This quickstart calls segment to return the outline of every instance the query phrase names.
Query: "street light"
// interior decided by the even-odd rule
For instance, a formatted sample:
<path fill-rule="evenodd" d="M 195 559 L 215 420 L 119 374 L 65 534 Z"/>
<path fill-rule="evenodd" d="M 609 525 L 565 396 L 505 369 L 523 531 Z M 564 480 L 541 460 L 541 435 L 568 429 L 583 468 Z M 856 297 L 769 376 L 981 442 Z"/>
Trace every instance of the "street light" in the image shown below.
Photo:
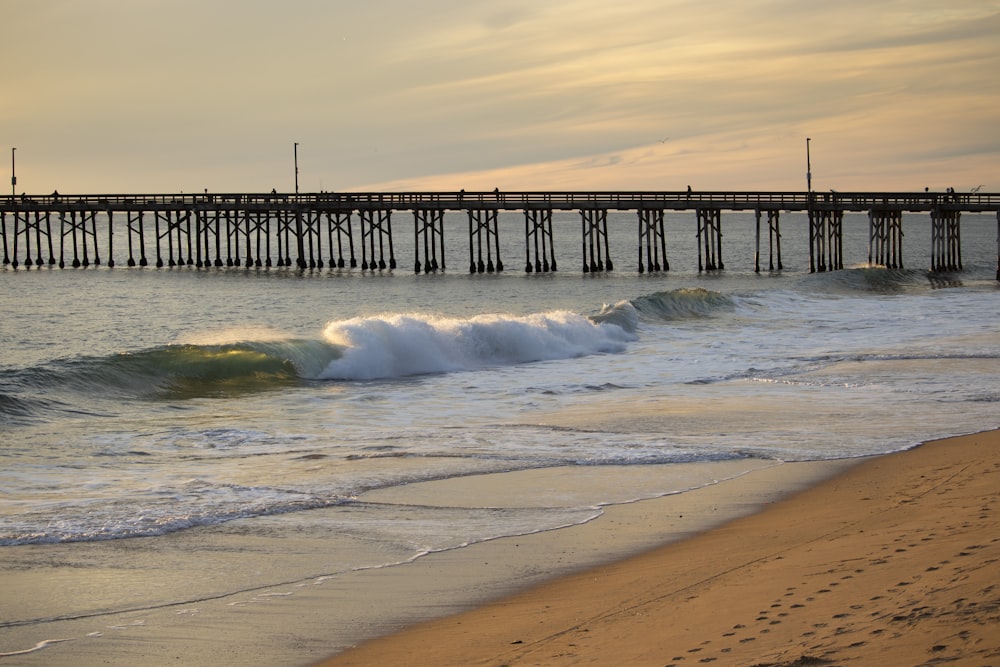
<path fill-rule="evenodd" d="M 297 148 L 299 144 L 296 141 L 294 144 L 294 156 L 295 178 L 295 193 L 297 197 L 299 190 L 298 176 L 299 172 L 297 154 Z"/>
<path fill-rule="evenodd" d="M 807 158 L 807 190 L 810 194 L 812 192 L 811 179 L 811 171 L 810 148 L 810 143 L 811 139 L 808 137 L 806 138 Z"/>
<path fill-rule="evenodd" d="M 16 148 L 12 146 L 11 150 L 12 158 L 12 173 L 11 180 L 12 194 L 12 198 L 14 198 L 16 194 L 16 182 L 15 165 L 15 154 Z"/>

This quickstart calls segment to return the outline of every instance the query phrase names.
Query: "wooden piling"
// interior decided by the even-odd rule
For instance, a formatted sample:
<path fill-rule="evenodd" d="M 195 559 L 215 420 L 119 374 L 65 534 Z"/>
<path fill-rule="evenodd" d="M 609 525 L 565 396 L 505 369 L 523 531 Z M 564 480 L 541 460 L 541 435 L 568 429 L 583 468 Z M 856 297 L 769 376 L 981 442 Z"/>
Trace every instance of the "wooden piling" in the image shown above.
<path fill-rule="evenodd" d="M 345 268 L 346 263 L 344 257 L 344 240 L 347 239 L 349 254 L 349 268 L 357 268 L 351 221 L 351 211 L 333 211 L 327 210 L 325 213 L 326 217 L 330 259 L 329 267 L 334 269 L 333 255 L 334 239 L 336 235 L 337 255 L 336 268 Z"/>
<path fill-rule="evenodd" d="M 445 269 L 444 220 L 444 210 L 414 210 L 414 235 L 415 273 L 420 273 L 422 269 L 426 273 Z M 420 255 L 421 242 L 424 250 L 424 262 L 421 266 Z M 439 265 L 438 258 L 439 253 L 441 260 Z"/>
<path fill-rule="evenodd" d="M 783 267 L 781 257 L 780 241 L 781 237 L 780 230 L 780 211 L 768 209 L 767 214 L 769 260 L 769 271 L 775 271 L 775 259 L 777 259 L 777 269 L 782 271 Z M 761 218 L 762 211 L 758 206 L 755 210 L 755 254 L 754 258 L 755 272 L 760 273 Z"/>
<path fill-rule="evenodd" d="M 500 254 L 498 212 L 496 208 L 470 208 L 468 212 L 469 232 L 469 258 L 470 274 L 502 272 L 504 267 Z M 494 253 L 497 259 L 495 265 L 493 259 Z M 486 260 L 483 255 L 484 247 L 486 252 Z"/>
<path fill-rule="evenodd" d="M 696 210 L 698 246 L 699 253 L 698 268 L 699 272 L 705 270 L 709 271 L 724 270 L 724 265 L 722 257 L 721 211 L 716 208 L 710 209 L 700 208 Z"/>
<path fill-rule="evenodd" d="M 932 248 L 931 271 L 938 272 L 951 272 L 963 270 L 962 265 L 960 227 L 961 212 L 957 210 L 936 208 L 931 212 L 932 226 Z M 998 250 L 1000 250 L 1000 241 L 998 241 Z"/>
<path fill-rule="evenodd" d="M 534 272 L 539 273 L 551 271 L 555 272 L 557 268 L 553 245 L 552 218 L 552 211 L 549 207 L 540 209 L 524 209 L 525 222 L 526 254 L 526 262 L 525 271 L 529 273 Z M 532 262 L 532 241 L 534 249 L 534 266 Z"/>
<path fill-rule="evenodd" d="M 824 272 L 828 270 L 837 270 L 843 268 L 843 235 L 842 230 L 843 212 L 826 207 L 821 208 L 814 206 L 809 210 L 810 264 L 810 272 Z"/>
<path fill-rule="evenodd" d="M 582 265 L 584 273 L 592 272 L 613 271 L 613 262 L 610 257 L 607 229 L 607 209 L 581 209 L 582 239 Z"/>
<path fill-rule="evenodd" d="M 874 209 L 869 212 L 869 245 L 868 264 L 874 266 L 883 266 L 894 269 L 904 267 L 902 245 L 903 236 L 902 223 L 902 212 L 898 210 L 880 210 Z"/>
<path fill-rule="evenodd" d="M 2 234 L 3 240 L 3 265 L 6 266 L 10 264 L 10 260 L 9 253 L 7 235 L 6 211 L 0 211 L 0 234 Z"/>
<path fill-rule="evenodd" d="M 669 271 L 669 264 L 666 251 L 666 237 L 664 229 L 664 209 L 655 209 L 641 208 L 637 211 L 638 219 L 638 271 L 641 275 L 646 271 L 650 272 Z M 646 260 L 644 265 L 643 259 L 644 250 Z"/>
<path fill-rule="evenodd" d="M 382 209 L 376 210 L 369 209 L 360 211 L 362 242 L 362 270 L 375 270 L 396 269 L 396 262 L 394 255 L 391 226 L 391 211 Z M 389 257 L 388 264 L 385 259 L 386 244 L 388 245 Z M 376 249 L 376 238 L 378 243 L 378 263 L 375 259 Z"/>

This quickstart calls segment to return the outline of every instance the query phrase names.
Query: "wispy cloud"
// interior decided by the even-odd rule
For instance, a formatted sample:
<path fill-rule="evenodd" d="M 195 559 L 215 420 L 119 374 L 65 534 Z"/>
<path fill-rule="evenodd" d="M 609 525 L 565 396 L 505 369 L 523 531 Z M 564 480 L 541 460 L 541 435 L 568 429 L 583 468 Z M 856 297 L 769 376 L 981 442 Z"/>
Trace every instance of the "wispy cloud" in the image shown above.
<path fill-rule="evenodd" d="M 957 185 L 971 168 L 976 186 L 991 177 L 999 190 L 995 129 L 1000 98 L 1000 1 L 958 0 L 945 5 L 927 0 L 848 0 L 824 5 L 793 0 L 642 0 L 464 1 L 334 3 L 306 0 L 282 3 L 246 0 L 235 13 L 230 3 L 210 0 L 98 0 L 85 4 L 54 0 L 15 3 L 0 31 L 9 66 L 0 75 L 5 94 L 0 103 L 0 146 L 18 145 L 25 187 L 72 189 L 271 189 L 288 180 L 291 143 L 298 140 L 305 188 L 441 187 L 508 182 L 543 187 L 647 187 L 698 180 L 713 187 L 798 187 L 804 137 L 813 135 L 827 177 L 869 187 L 938 179 Z"/>

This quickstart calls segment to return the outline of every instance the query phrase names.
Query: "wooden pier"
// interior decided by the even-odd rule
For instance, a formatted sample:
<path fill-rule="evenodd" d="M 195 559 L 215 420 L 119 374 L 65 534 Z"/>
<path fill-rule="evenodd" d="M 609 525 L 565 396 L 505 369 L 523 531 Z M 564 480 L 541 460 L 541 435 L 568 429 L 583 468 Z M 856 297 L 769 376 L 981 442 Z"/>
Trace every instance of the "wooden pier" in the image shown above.
<path fill-rule="evenodd" d="M 931 230 L 930 269 L 942 272 L 961 271 L 961 213 L 997 213 L 997 277 L 1000 281 L 1000 194 L 975 193 L 777 192 L 457 192 L 422 192 L 271 194 L 47 195 L 0 198 L 0 219 L 4 265 L 78 267 L 102 264 L 99 247 L 104 247 L 106 265 L 225 267 L 359 268 L 368 272 L 396 269 L 393 218 L 409 214 L 413 225 L 414 272 L 445 271 L 444 213 L 455 212 L 469 216 L 469 273 L 491 273 L 505 270 L 501 256 L 499 212 L 521 212 L 524 220 L 524 271 L 542 273 L 557 270 L 552 221 L 553 212 L 577 211 L 581 220 L 582 272 L 614 271 L 609 242 L 608 211 L 634 212 L 639 273 L 669 271 L 668 246 L 664 226 L 664 213 L 690 212 L 695 223 L 699 271 L 723 271 L 723 212 L 754 211 L 756 223 L 754 257 L 755 270 L 760 271 L 764 223 L 769 271 L 782 270 L 780 217 L 783 211 L 807 214 L 811 273 L 843 269 L 843 217 L 846 212 L 867 213 L 869 220 L 869 264 L 897 268 L 903 267 L 902 213 L 926 213 Z"/>

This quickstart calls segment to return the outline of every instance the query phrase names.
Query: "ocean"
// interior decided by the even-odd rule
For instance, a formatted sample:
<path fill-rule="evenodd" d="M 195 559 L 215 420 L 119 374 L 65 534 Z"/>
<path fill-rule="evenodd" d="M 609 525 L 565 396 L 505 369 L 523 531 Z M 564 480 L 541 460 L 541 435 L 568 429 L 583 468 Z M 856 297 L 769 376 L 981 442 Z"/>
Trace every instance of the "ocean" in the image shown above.
<path fill-rule="evenodd" d="M 610 214 L 613 272 L 582 273 L 578 215 L 554 215 L 558 272 L 523 273 L 523 217 L 501 215 L 504 273 L 469 275 L 466 221 L 458 213 L 447 216 L 448 269 L 427 274 L 352 269 L 162 268 L 11 269 L 0 272 L 0 563 L 43 563 L 47 548 L 82 554 L 96 543 L 155 545 L 174 536 L 221 528 L 266 536 L 277 529 L 325 537 L 332 555 L 321 571 L 287 569 L 273 582 L 234 573 L 174 590 L 121 590 L 98 605 L 87 596 L 42 604 L 0 595 L 0 655 L 31 648 L 3 640 L 5 628 L 43 627 L 54 619 L 197 601 L 200 593 L 221 596 L 274 583 L 390 566 L 499 537 L 530 534 L 590 522 L 611 505 L 679 493 L 784 462 L 843 459 L 888 453 L 929 439 L 1000 427 L 1000 284 L 996 280 L 996 216 L 962 216 L 963 273 L 930 274 L 930 220 L 904 216 L 906 269 L 867 267 L 867 216 L 846 215 L 843 271 L 809 274 L 804 216 L 783 217 L 782 271 L 753 272 L 753 214 L 723 214 L 725 270 L 699 273 L 693 215 L 668 214 L 668 271 L 638 274 L 634 214 Z M 460 507 L 370 502 L 365 495 L 416 483 L 555 468 L 581 481 L 554 494 L 551 488 L 532 489 L 506 506 L 471 494 Z M 404 237 L 395 249 L 401 267 L 413 266 Z"/>

